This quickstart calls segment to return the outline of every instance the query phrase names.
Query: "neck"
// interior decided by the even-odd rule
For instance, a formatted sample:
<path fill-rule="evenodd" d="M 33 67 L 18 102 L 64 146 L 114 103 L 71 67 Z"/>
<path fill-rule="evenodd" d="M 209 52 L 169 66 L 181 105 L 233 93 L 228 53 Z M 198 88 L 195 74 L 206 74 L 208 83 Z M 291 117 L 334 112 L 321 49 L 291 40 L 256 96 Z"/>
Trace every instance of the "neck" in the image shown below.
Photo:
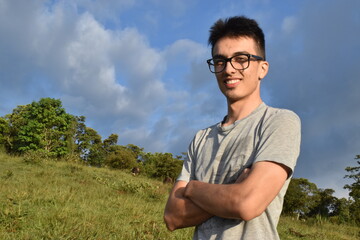
<path fill-rule="evenodd" d="M 262 98 L 258 98 L 258 99 L 250 101 L 240 101 L 234 102 L 232 103 L 228 101 L 228 112 L 227 117 L 223 126 L 232 125 L 235 121 L 240 120 L 246 117 L 252 113 L 262 102 Z"/>

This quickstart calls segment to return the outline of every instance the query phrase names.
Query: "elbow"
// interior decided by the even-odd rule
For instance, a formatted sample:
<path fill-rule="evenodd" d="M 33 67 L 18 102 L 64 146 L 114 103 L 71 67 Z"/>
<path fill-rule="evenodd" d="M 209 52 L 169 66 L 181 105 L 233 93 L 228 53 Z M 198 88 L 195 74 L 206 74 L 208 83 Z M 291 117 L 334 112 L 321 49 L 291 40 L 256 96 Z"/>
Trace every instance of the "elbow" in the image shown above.
<path fill-rule="evenodd" d="M 236 204 L 237 207 L 235 209 L 236 218 L 241 219 L 245 221 L 249 221 L 261 215 L 261 214 L 266 210 L 261 208 L 263 207 L 257 206 L 253 201 L 247 200 L 249 201 L 244 200 L 246 201 L 242 201 Z"/>
<path fill-rule="evenodd" d="M 174 218 L 170 216 L 171 215 L 165 213 L 163 217 L 165 223 L 167 228 L 169 231 L 173 231 L 177 229 L 176 223 Z"/>
<path fill-rule="evenodd" d="M 240 218 L 241 219 L 245 221 L 249 221 L 261 215 L 261 213 L 253 211 L 245 211 L 241 213 Z"/>

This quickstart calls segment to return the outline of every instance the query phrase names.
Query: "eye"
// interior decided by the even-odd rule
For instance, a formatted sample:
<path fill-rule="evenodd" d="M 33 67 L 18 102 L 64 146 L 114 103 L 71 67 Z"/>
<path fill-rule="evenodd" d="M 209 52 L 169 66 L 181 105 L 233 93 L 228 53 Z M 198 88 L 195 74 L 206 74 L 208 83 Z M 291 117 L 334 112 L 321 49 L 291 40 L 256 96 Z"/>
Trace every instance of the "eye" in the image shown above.
<path fill-rule="evenodd" d="M 213 59 L 214 65 L 217 66 L 221 66 L 225 64 L 225 60 L 221 59 Z"/>
<path fill-rule="evenodd" d="M 248 56 L 244 55 L 238 55 L 240 56 L 236 56 L 231 60 L 234 62 L 240 63 L 244 63 L 248 61 Z"/>

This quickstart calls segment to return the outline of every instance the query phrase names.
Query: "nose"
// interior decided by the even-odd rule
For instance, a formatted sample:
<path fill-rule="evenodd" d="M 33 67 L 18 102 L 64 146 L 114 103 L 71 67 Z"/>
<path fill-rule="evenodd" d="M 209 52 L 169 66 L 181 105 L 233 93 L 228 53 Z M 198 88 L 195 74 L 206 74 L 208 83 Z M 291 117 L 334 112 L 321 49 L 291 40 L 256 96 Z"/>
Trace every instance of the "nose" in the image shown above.
<path fill-rule="evenodd" d="M 231 60 L 230 59 L 226 62 L 225 67 L 223 71 L 228 73 L 232 73 L 236 72 L 236 70 L 231 63 Z"/>

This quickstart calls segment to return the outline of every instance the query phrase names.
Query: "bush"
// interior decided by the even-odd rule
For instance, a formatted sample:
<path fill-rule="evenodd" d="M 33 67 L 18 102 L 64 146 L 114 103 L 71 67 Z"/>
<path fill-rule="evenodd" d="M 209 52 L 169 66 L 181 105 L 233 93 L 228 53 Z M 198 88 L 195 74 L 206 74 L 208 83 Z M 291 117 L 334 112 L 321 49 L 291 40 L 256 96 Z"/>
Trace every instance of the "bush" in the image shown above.
<path fill-rule="evenodd" d="M 48 161 L 49 159 L 49 158 L 48 154 L 43 151 L 38 151 L 28 150 L 30 151 L 26 151 L 23 155 L 23 159 L 25 163 L 34 164 L 40 164 L 45 161 Z"/>
<path fill-rule="evenodd" d="M 163 180 L 164 178 L 169 177 L 172 179 L 174 179 L 179 175 L 182 168 L 182 166 L 183 162 L 181 160 L 174 158 L 173 157 L 171 153 L 156 153 L 152 154 L 148 153 L 144 156 L 144 166 L 146 173 L 149 177 L 156 178 Z"/>
<path fill-rule="evenodd" d="M 137 161 L 135 156 L 132 152 L 132 151 L 125 148 L 119 148 L 114 151 L 109 153 L 106 158 L 105 163 L 110 167 L 118 169 L 132 169 L 132 168 L 137 166 Z"/>

